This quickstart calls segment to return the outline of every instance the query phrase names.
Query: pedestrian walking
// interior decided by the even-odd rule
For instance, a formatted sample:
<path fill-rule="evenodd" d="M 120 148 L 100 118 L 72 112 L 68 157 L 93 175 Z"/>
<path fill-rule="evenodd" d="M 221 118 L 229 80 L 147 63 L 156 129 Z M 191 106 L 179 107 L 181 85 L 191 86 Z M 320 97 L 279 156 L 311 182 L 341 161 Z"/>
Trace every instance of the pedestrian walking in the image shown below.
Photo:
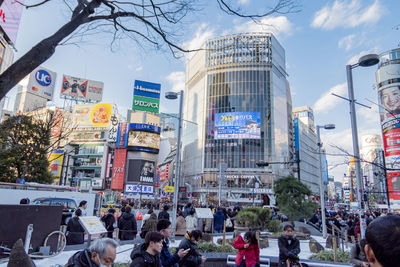
<path fill-rule="evenodd" d="M 107 237 L 112 238 L 113 238 L 114 227 L 115 219 L 114 215 L 116 211 L 115 210 L 115 209 L 110 208 L 107 214 L 103 216 L 101 220 L 104 222 L 106 230 L 107 230 Z"/>
<path fill-rule="evenodd" d="M 173 255 L 170 253 L 169 246 L 169 238 L 171 235 L 171 221 L 162 219 L 158 221 L 157 226 L 157 231 L 158 231 L 164 236 L 163 247 L 160 256 L 161 262 L 163 267 L 178 267 L 178 263 L 180 259 L 184 257 L 188 252 L 188 250 L 181 249 L 176 251 Z"/>
<path fill-rule="evenodd" d="M 169 205 L 164 205 L 163 210 L 164 211 L 161 211 L 158 215 L 158 220 L 163 219 L 169 220 L 170 218 L 170 216 L 168 212 L 169 208 Z"/>
<path fill-rule="evenodd" d="M 189 233 L 189 232 L 185 234 L 185 237 L 181 242 L 178 248 L 178 251 L 182 249 L 185 251 L 188 251 L 186 256 L 180 259 L 179 263 L 179 267 L 198 267 L 207 260 L 206 259 L 206 258 L 199 253 L 197 246 L 199 241 L 202 237 L 202 232 L 198 230 L 194 230 Z"/>
<path fill-rule="evenodd" d="M 255 232 L 249 231 L 250 232 L 243 233 L 237 237 L 233 244 L 233 247 L 238 250 L 235 262 L 235 267 L 259 267 L 260 261 L 259 254 L 260 256 L 260 250 L 257 238 Z"/>
<path fill-rule="evenodd" d="M 185 217 L 184 217 L 182 212 L 180 211 L 179 210 L 178 216 L 176 220 L 176 228 L 175 235 L 178 236 L 184 236 L 186 232 L 186 222 Z"/>
<path fill-rule="evenodd" d="M 298 262 L 299 260 L 298 255 L 300 252 L 300 243 L 299 241 L 293 234 L 294 229 L 292 225 L 285 225 L 284 229 L 284 233 L 278 238 L 279 254 L 279 266 L 281 267 L 285 267 L 292 262 Z"/>
<path fill-rule="evenodd" d="M 186 224 L 186 231 L 189 232 L 190 232 L 197 229 L 197 219 L 195 215 L 195 211 L 193 208 L 189 213 L 187 217 L 185 218 Z"/>
<path fill-rule="evenodd" d="M 163 246 L 163 242 L 164 238 L 162 234 L 158 232 L 148 232 L 145 237 L 145 242 L 133 250 L 130 256 L 132 260 L 130 267 L 161 267 L 160 253 L 161 253 Z"/>
<path fill-rule="evenodd" d="M 150 232 L 156 232 L 157 230 L 157 216 L 153 211 L 153 209 L 150 209 L 148 213 L 149 215 L 150 213 L 150 218 L 146 220 L 144 224 L 142 225 L 140 237 L 143 239 L 144 239 L 147 233 Z"/>
<path fill-rule="evenodd" d="M 184 206 L 183 214 L 184 212 L 184 217 L 186 218 L 191 210 L 193 209 L 192 207 L 192 203 L 187 203 L 185 207 Z"/>
<path fill-rule="evenodd" d="M 218 208 L 217 212 L 213 215 L 214 217 L 214 230 L 216 233 L 220 233 L 222 232 L 225 219 L 225 214 L 224 216 L 223 212 L 221 208 Z"/>
<path fill-rule="evenodd" d="M 137 224 L 135 216 L 131 213 L 131 209 L 130 205 L 125 207 L 125 212 L 118 218 L 119 238 L 122 240 L 131 240 L 135 239 L 137 232 Z"/>
<path fill-rule="evenodd" d="M 67 225 L 66 234 L 67 245 L 83 244 L 84 242 L 84 235 L 85 231 L 79 221 L 79 217 L 82 216 L 82 211 L 78 208 L 75 212 L 75 216 L 69 220 Z"/>
<path fill-rule="evenodd" d="M 84 267 L 107 266 L 113 266 L 116 256 L 116 249 L 118 244 L 115 240 L 108 238 L 101 238 L 93 241 L 89 248 L 82 251 L 76 252 L 68 261 L 65 267 Z"/>

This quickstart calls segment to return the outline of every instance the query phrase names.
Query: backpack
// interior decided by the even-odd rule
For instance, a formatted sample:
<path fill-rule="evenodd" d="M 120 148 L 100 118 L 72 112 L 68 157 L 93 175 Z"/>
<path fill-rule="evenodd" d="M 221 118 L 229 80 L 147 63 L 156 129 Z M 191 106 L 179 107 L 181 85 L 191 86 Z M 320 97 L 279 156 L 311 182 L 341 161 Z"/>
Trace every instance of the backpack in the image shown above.
<path fill-rule="evenodd" d="M 226 220 L 226 228 L 232 228 L 233 226 L 233 224 L 230 218 L 229 218 L 227 219 Z"/>

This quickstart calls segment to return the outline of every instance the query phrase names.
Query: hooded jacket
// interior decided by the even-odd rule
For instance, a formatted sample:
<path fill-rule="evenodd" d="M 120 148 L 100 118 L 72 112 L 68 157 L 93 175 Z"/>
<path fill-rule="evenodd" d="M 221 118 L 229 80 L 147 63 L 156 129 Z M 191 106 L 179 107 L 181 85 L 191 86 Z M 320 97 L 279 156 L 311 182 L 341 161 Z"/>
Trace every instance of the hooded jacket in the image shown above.
<path fill-rule="evenodd" d="M 201 265 L 202 261 L 202 256 L 199 252 L 197 248 L 197 244 L 193 243 L 188 233 L 186 233 L 184 238 L 181 242 L 177 250 L 178 252 L 181 248 L 182 249 L 186 250 L 190 248 L 190 249 L 186 256 L 180 259 L 179 264 L 180 267 L 197 267 Z"/>
<path fill-rule="evenodd" d="M 131 240 L 135 239 L 137 232 L 137 223 L 134 215 L 133 214 L 124 212 L 118 220 L 118 226 L 120 230 L 120 239 L 123 240 Z"/>
<path fill-rule="evenodd" d="M 260 251 L 258 243 L 256 244 L 250 244 L 248 248 L 243 248 L 246 243 L 244 240 L 244 233 L 242 233 L 242 234 L 238 236 L 236 240 L 234 241 L 233 246 L 236 249 L 238 249 L 238 253 L 236 257 L 235 263 L 238 267 L 240 265 L 243 259 L 244 256 L 245 258 L 246 267 L 248 267 L 255 266 L 257 262 L 261 261 L 260 260 L 259 255 Z"/>
<path fill-rule="evenodd" d="M 91 254 L 89 250 L 88 249 L 84 249 L 86 250 L 76 252 L 74 255 L 70 257 L 65 267 L 98 267 L 98 266 L 95 262 L 91 260 Z"/>
<path fill-rule="evenodd" d="M 143 243 L 137 247 L 133 250 L 130 257 L 131 257 L 132 261 L 130 265 L 130 267 L 162 267 L 160 257 L 160 255 L 158 254 L 154 256 L 146 252 L 147 247 L 145 243 Z"/>

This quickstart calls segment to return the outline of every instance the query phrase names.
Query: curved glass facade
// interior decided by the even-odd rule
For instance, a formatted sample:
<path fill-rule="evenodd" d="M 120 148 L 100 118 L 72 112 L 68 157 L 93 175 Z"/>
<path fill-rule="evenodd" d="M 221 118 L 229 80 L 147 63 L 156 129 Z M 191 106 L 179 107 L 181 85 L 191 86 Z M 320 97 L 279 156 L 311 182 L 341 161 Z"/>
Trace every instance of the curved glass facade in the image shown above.
<path fill-rule="evenodd" d="M 183 154 L 184 173 L 186 181 L 204 188 L 217 185 L 220 163 L 227 166 L 224 184 L 228 188 L 248 188 L 250 179 L 260 179 L 266 189 L 272 189 L 273 176 L 289 174 L 288 168 L 283 164 L 271 165 L 268 170 L 257 168 L 256 163 L 260 161 L 273 162 L 285 162 L 290 161 L 290 148 L 289 131 L 291 120 L 291 99 L 285 71 L 285 54 L 283 49 L 277 41 L 271 34 L 263 33 L 253 33 L 220 37 L 206 42 L 204 50 L 198 52 L 187 64 L 184 119 L 196 122 L 196 127 L 190 126 L 187 122 L 187 130 L 183 138 L 184 149 Z"/>

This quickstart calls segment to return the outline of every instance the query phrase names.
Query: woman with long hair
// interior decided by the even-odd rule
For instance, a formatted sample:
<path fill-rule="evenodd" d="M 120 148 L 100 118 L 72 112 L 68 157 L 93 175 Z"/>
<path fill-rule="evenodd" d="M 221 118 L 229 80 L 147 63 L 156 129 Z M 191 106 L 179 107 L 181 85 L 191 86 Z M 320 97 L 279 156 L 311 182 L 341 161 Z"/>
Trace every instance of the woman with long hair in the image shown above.
<path fill-rule="evenodd" d="M 239 251 L 236 257 L 235 263 L 235 267 L 255 267 L 260 266 L 260 257 L 259 259 L 260 250 L 257 238 L 256 237 L 256 233 L 252 231 L 248 231 L 250 232 L 243 233 L 237 237 L 232 246 Z"/>

